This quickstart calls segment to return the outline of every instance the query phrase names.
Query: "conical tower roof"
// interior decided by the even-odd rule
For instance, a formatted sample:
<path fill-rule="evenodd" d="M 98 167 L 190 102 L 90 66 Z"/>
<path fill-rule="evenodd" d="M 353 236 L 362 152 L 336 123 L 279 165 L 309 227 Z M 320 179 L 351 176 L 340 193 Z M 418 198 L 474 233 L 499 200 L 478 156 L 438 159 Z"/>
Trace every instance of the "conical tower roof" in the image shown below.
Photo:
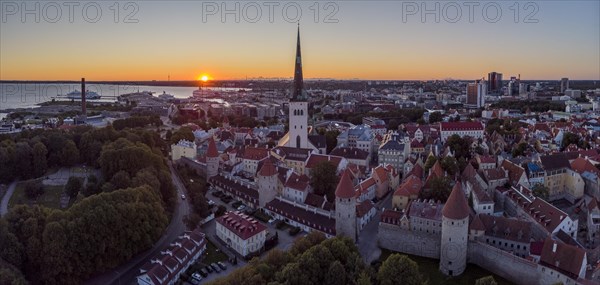
<path fill-rule="evenodd" d="M 461 220 L 468 217 L 470 212 L 470 209 L 464 193 L 462 189 L 461 182 L 457 181 L 448 199 L 443 208 L 442 213 L 444 217 L 456 220 Z"/>
<path fill-rule="evenodd" d="M 209 143 L 208 148 L 206 154 L 207 157 L 212 157 L 210 158 L 218 157 L 219 153 L 218 153 L 214 139 L 212 137 L 209 139 Z"/>
<path fill-rule="evenodd" d="M 345 169 L 336 189 L 335 193 L 336 197 L 344 199 L 353 198 L 355 195 L 354 186 L 350 177 L 349 171 Z"/>

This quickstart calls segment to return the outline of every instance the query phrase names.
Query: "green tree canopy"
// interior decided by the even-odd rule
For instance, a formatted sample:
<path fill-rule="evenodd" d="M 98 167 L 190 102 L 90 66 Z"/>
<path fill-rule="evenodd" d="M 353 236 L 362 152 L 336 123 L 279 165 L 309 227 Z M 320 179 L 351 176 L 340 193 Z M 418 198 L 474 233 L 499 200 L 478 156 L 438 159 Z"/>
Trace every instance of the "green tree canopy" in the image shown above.
<path fill-rule="evenodd" d="M 314 191 L 316 195 L 321 195 L 326 197 L 328 201 L 334 201 L 335 197 L 335 192 L 339 179 L 336 173 L 336 168 L 334 164 L 329 161 L 323 161 L 318 163 L 317 163 L 313 169 L 311 169 L 311 173 L 310 184 Z"/>
<path fill-rule="evenodd" d="M 377 278 L 381 285 L 393 285 L 397 284 L 416 285 L 422 285 L 424 280 L 419 271 L 418 264 L 405 255 L 397 254 L 392 254 L 382 264 L 377 274 Z"/>

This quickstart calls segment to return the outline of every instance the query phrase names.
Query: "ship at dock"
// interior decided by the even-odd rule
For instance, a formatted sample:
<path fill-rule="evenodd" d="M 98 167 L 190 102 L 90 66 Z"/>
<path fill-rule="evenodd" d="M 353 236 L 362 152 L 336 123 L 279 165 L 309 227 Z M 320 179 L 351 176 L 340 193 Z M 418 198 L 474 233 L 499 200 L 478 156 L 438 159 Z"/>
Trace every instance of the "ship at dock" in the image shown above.
<path fill-rule="evenodd" d="M 97 93 L 92 91 L 86 90 L 85 94 L 86 96 L 86 100 L 94 100 L 101 99 L 101 95 Z M 82 98 L 82 94 L 81 91 L 77 90 L 75 90 L 65 95 L 66 98 L 71 99 L 80 99 Z"/>

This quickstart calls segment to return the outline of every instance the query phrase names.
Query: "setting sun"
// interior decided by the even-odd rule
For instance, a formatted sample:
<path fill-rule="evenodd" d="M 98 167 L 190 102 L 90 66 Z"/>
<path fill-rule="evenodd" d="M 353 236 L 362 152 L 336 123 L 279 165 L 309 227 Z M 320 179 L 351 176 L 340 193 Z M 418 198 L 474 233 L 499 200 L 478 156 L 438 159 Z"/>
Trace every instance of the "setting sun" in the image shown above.
<path fill-rule="evenodd" d="M 209 77 L 208 79 L 208 76 L 204 75 L 200 77 L 200 80 L 204 82 L 208 81 Z"/>

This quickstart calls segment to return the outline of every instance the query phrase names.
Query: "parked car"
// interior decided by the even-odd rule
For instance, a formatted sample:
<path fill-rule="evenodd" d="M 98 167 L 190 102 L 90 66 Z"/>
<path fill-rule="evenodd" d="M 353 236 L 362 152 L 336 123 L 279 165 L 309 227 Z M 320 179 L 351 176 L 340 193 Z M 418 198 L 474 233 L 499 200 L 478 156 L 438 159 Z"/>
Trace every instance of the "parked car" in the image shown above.
<path fill-rule="evenodd" d="M 227 266 L 222 262 L 218 262 L 217 264 L 222 270 L 226 270 L 227 268 Z"/>
<path fill-rule="evenodd" d="M 268 222 L 268 224 L 273 224 L 275 221 L 276 223 L 276 219 L 270 219 Z"/>
<path fill-rule="evenodd" d="M 197 280 L 200 281 L 203 279 L 201 275 L 197 272 L 196 272 L 192 274 L 192 278 Z"/>
<path fill-rule="evenodd" d="M 241 204 L 238 208 L 237 206 L 237 210 L 241 211 L 245 209 L 246 207 L 246 206 L 242 204 L 242 206 Z"/>
<path fill-rule="evenodd" d="M 189 280 L 191 284 L 195 285 L 199 285 L 200 283 L 200 281 L 199 280 L 194 278 L 190 278 Z"/>
<path fill-rule="evenodd" d="M 208 201 L 208 205 L 214 205 L 215 203 L 215 202 L 209 199 Z"/>
<path fill-rule="evenodd" d="M 203 277 L 207 277 L 209 273 L 205 268 L 201 268 L 199 272 L 200 272 L 200 273 Z"/>
<path fill-rule="evenodd" d="M 204 268 L 210 273 L 212 273 L 214 271 L 212 267 L 209 265 L 208 265 Z"/>
<path fill-rule="evenodd" d="M 186 199 L 185 195 L 181 195 L 181 197 L 184 201 Z"/>
<path fill-rule="evenodd" d="M 215 272 L 219 273 L 220 271 L 221 273 L 221 270 L 217 264 L 213 263 L 212 262 L 211 266 Z"/>

